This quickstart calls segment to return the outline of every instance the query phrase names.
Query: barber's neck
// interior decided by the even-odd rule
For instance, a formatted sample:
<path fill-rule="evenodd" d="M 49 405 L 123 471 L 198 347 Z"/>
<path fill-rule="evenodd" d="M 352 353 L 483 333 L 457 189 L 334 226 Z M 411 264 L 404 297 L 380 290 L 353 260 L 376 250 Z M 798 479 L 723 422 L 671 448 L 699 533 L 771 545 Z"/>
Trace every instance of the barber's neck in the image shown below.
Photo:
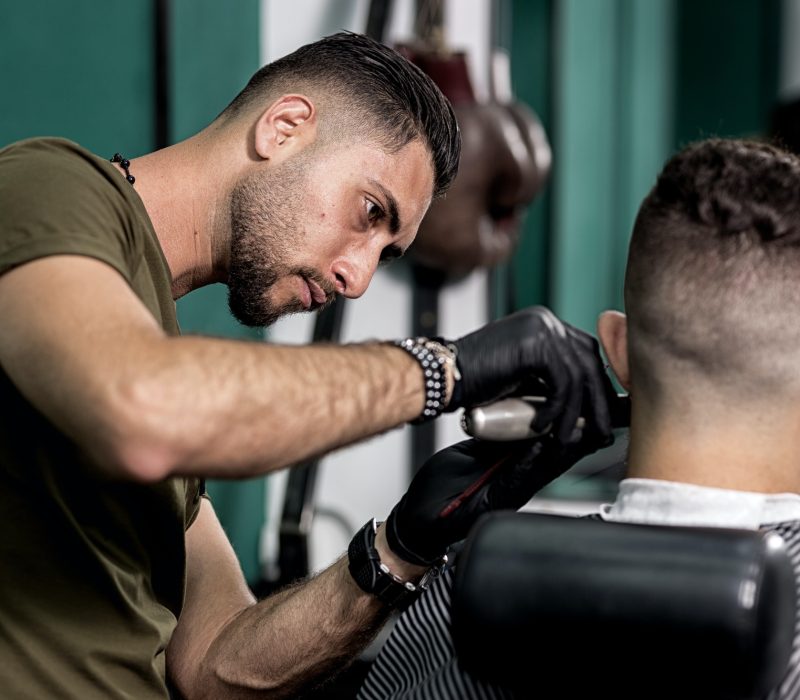
<path fill-rule="evenodd" d="M 136 178 L 135 189 L 143 201 L 154 227 L 171 272 L 173 297 L 177 299 L 195 288 L 227 279 L 229 222 L 229 195 L 236 170 L 223 139 L 213 138 L 205 131 L 177 144 L 132 160 L 130 170 Z"/>
<path fill-rule="evenodd" d="M 719 488 L 766 493 L 800 492 L 800 432 L 798 428 L 799 410 L 783 411 L 774 406 L 767 409 L 751 405 L 748 410 L 721 411 L 697 402 L 681 407 L 681 411 L 655 411 L 646 403 L 633 398 L 627 477 L 659 479 Z"/>

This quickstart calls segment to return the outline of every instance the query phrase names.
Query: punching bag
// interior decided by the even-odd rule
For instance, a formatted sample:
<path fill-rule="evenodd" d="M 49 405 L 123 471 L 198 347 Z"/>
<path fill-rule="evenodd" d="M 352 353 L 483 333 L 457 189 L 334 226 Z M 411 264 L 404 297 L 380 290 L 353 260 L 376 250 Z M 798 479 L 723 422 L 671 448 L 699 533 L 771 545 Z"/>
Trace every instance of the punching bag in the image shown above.
<path fill-rule="evenodd" d="M 432 78 L 452 104 L 461 130 L 462 150 L 459 172 L 446 196 L 433 202 L 422 223 L 411 253 L 420 265 L 446 273 L 448 277 L 462 277 L 478 267 L 492 267 L 506 260 L 513 252 L 518 241 L 522 213 L 540 191 L 550 174 L 551 150 L 545 131 L 534 111 L 511 97 L 508 63 L 493 57 L 492 94 L 486 103 L 476 100 L 464 53 L 447 49 L 441 42 L 420 41 L 412 45 L 402 45 L 397 49 Z"/>

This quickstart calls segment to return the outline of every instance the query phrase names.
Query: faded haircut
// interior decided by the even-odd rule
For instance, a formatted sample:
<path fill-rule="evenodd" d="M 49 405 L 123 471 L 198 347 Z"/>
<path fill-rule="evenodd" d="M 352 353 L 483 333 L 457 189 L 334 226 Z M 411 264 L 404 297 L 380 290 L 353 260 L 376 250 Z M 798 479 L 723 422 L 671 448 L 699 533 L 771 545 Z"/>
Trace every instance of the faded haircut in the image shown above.
<path fill-rule="evenodd" d="M 711 390 L 719 395 L 743 398 L 743 389 L 756 399 L 766 392 L 796 391 L 800 382 L 800 158 L 765 143 L 742 140 L 709 139 L 690 145 L 669 160 L 639 210 L 630 244 L 625 283 L 625 305 L 628 316 L 630 369 L 634 383 L 656 400 L 674 391 Z"/>
<path fill-rule="evenodd" d="M 341 32 L 304 46 L 290 54 L 262 67 L 219 116 L 223 119 L 233 117 L 256 105 L 265 107 L 282 94 L 309 91 L 324 95 L 326 99 L 322 107 L 321 129 L 324 139 L 350 134 L 353 139 L 375 142 L 393 154 L 413 140 L 419 139 L 429 148 L 434 172 L 434 197 L 445 193 L 457 173 L 461 144 L 457 122 L 451 105 L 431 79 L 421 70 L 392 49 L 363 35 Z M 345 112 L 351 128 L 344 130 L 342 120 Z"/>

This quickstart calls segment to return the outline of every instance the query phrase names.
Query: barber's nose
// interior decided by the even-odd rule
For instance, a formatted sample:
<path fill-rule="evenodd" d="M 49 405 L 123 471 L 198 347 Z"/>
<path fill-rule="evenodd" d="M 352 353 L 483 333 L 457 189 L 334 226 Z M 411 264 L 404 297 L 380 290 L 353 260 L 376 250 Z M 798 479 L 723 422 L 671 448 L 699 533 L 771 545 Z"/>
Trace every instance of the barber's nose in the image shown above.
<path fill-rule="evenodd" d="M 332 266 L 332 271 L 335 277 L 337 293 L 348 298 L 357 298 L 363 295 L 370 283 L 378 264 L 378 255 L 362 250 L 337 259 Z"/>

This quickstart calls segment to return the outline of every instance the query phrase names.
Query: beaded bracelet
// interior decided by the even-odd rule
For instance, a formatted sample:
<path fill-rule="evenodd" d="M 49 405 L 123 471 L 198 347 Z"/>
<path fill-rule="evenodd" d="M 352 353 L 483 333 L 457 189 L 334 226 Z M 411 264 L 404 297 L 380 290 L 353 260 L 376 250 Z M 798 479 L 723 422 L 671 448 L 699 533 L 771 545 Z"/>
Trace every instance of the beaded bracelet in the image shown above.
<path fill-rule="evenodd" d="M 393 341 L 393 344 L 411 354 L 420 365 L 422 370 L 425 384 L 425 406 L 420 416 L 410 423 L 417 424 L 434 419 L 442 413 L 446 405 L 447 379 L 445 375 L 445 368 L 451 357 L 446 352 L 441 344 L 424 337 L 419 337 Z"/>

